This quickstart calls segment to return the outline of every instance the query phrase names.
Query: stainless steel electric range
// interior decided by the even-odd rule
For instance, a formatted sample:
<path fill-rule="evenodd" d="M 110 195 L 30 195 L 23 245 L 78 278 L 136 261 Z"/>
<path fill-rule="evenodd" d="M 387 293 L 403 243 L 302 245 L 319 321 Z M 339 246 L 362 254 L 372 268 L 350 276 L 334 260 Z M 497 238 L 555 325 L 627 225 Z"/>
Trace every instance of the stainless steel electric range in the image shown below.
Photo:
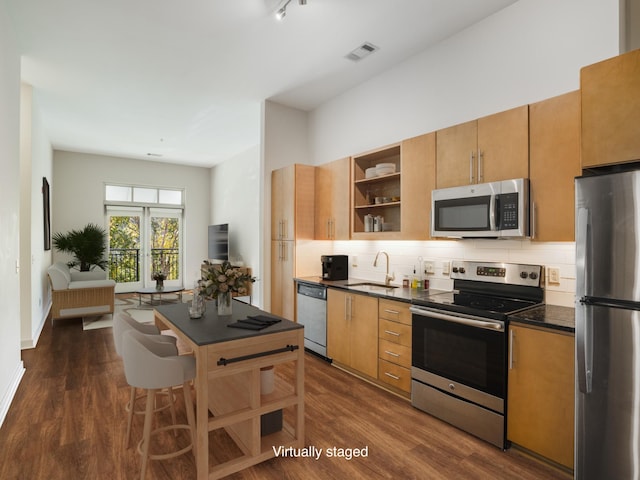
<path fill-rule="evenodd" d="M 510 314 L 541 304 L 544 297 L 542 288 L 543 266 L 501 263 L 454 261 L 451 266 L 451 276 L 454 280 L 453 291 L 436 294 L 412 302 L 412 405 L 501 448 L 506 448 L 507 336 L 507 319 Z"/>

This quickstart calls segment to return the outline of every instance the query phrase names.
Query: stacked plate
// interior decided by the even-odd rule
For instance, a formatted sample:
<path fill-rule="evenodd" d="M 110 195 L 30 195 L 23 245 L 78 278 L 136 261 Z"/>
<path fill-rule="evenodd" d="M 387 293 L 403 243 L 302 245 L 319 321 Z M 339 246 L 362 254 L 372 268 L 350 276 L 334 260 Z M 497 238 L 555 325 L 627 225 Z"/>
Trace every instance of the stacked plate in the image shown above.
<path fill-rule="evenodd" d="M 372 178 L 378 176 L 377 169 L 377 167 L 370 167 L 372 168 L 367 168 L 365 171 L 365 178 L 370 179 L 368 178 Z"/>
<path fill-rule="evenodd" d="M 393 163 L 381 163 L 376 165 L 375 169 L 376 173 L 377 176 L 390 174 L 395 173 L 396 169 L 396 165 Z"/>

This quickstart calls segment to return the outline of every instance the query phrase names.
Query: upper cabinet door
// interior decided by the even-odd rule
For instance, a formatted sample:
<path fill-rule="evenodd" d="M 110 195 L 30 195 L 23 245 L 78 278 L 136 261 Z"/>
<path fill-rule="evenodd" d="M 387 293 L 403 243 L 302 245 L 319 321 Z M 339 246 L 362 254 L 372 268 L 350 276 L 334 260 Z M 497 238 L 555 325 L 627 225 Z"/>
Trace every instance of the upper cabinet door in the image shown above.
<path fill-rule="evenodd" d="M 528 177 L 528 154 L 529 140 L 528 105 L 519 107 L 437 131 L 437 188 L 441 188 Z"/>
<path fill-rule="evenodd" d="M 475 157 L 477 153 L 477 120 L 449 127 L 436 132 L 436 154 L 437 188 L 445 188 L 473 183 L 477 183 Z"/>
<path fill-rule="evenodd" d="M 350 200 L 350 158 L 348 157 L 318 166 L 315 171 L 315 240 L 348 240 L 350 236 L 349 210 Z"/>
<path fill-rule="evenodd" d="M 530 105 L 530 177 L 531 215 L 531 238 L 536 241 L 574 241 L 575 235 L 574 177 L 579 176 L 581 172 L 580 161 L 580 91 L 575 91 Z"/>
<path fill-rule="evenodd" d="M 313 239 L 314 232 L 315 166 L 295 164 L 272 171 L 271 212 L 271 239 L 278 240 Z"/>
<path fill-rule="evenodd" d="M 582 119 L 582 168 L 603 165 L 611 165 L 640 159 L 640 50 L 636 50 L 581 69 Z"/>
<path fill-rule="evenodd" d="M 436 186 L 436 134 L 434 132 L 405 140 L 401 144 L 401 158 L 403 174 L 401 178 L 401 187 L 403 202 L 401 213 L 401 234 L 403 239 L 410 240 L 424 240 L 430 238 L 431 192 Z"/>
<path fill-rule="evenodd" d="M 516 108 L 478 119 L 478 156 L 477 161 L 478 183 L 482 183 L 517 178 L 527 178 L 529 173 L 529 129 L 528 106 L 524 105 Z"/>

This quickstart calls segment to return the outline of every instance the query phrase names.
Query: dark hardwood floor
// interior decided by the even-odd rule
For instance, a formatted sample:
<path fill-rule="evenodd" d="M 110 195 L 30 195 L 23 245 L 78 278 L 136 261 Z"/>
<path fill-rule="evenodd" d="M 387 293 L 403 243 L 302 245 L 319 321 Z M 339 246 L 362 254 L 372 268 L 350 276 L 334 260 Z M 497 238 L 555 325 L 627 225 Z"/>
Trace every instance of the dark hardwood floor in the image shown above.
<path fill-rule="evenodd" d="M 306 377 L 305 388 L 306 445 L 318 448 L 367 448 L 368 456 L 364 458 L 331 458 L 324 454 L 317 460 L 310 458 L 276 458 L 228 477 L 232 480 L 381 479 L 566 479 L 570 476 L 513 449 L 504 452 L 413 408 L 408 402 L 349 375 L 306 353 L 305 364 Z M 36 348 L 22 352 L 26 372 L 0 432 L 0 479 L 130 479 L 139 477 L 140 459 L 134 446 L 124 448 L 126 421 L 124 408 L 129 390 L 124 376 L 122 362 L 114 351 L 111 328 L 84 332 L 78 319 L 46 324 Z M 196 478 L 193 456 L 189 453 L 175 459 L 150 462 L 147 478 L 170 480 Z M 223 431 L 211 432 L 211 456 L 218 459 L 239 454 L 238 450 Z M 159 437 L 156 448 L 168 448 L 186 441 L 183 437 Z M 142 417 L 134 418 L 133 446 L 142 435 Z M 182 395 L 178 395 L 179 420 L 184 420 Z M 158 421 L 169 424 L 169 412 L 160 415 Z"/>

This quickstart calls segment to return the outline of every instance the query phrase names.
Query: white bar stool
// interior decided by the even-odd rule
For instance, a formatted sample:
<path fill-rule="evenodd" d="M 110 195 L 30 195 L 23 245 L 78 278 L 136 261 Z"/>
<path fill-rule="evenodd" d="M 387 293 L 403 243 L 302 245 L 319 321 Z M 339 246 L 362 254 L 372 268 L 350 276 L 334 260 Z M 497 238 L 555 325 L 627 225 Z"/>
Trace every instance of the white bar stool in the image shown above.
<path fill-rule="evenodd" d="M 155 342 L 149 346 L 157 355 L 164 356 L 174 356 L 178 354 L 175 337 L 160 334 L 160 330 L 155 325 L 141 324 L 129 315 L 124 313 L 114 315 L 113 322 L 113 335 L 116 352 L 121 358 L 123 356 L 122 349 L 122 339 L 124 332 L 134 330 L 143 334 L 153 336 Z M 145 414 L 146 410 L 135 410 L 136 401 L 145 396 L 136 396 L 136 387 L 130 386 L 130 398 L 125 408 L 127 415 L 127 428 L 125 440 L 125 447 L 129 448 L 133 416 L 134 414 L 139 415 Z M 158 392 L 167 395 L 167 404 L 158 406 L 154 409 L 154 413 L 162 411 L 168 408 L 171 410 L 172 420 L 175 425 L 176 421 L 174 402 L 175 400 L 174 394 L 170 388 L 165 392 Z"/>
<path fill-rule="evenodd" d="M 190 383 L 196 376 L 196 362 L 194 357 L 188 356 L 159 356 L 151 350 L 155 348 L 155 338 L 140 333 L 134 330 L 129 330 L 123 333 L 122 341 L 125 375 L 129 384 L 137 388 L 147 389 L 147 397 L 143 437 L 138 446 L 138 451 L 142 456 L 141 480 L 145 478 L 146 468 L 149 459 L 158 460 L 172 458 L 192 450 L 195 456 L 195 441 L 196 437 L 194 409 L 191 396 Z M 188 424 L 172 425 L 151 430 L 152 419 L 154 411 L 154 400 L 157 390 L 172 387 L 182 385 Z M 149 454 L 149 447 L 151 435 L 171 429 L 188 429 L 191 437 L 191 443 L 178 451 L 164 454 Z"/>

